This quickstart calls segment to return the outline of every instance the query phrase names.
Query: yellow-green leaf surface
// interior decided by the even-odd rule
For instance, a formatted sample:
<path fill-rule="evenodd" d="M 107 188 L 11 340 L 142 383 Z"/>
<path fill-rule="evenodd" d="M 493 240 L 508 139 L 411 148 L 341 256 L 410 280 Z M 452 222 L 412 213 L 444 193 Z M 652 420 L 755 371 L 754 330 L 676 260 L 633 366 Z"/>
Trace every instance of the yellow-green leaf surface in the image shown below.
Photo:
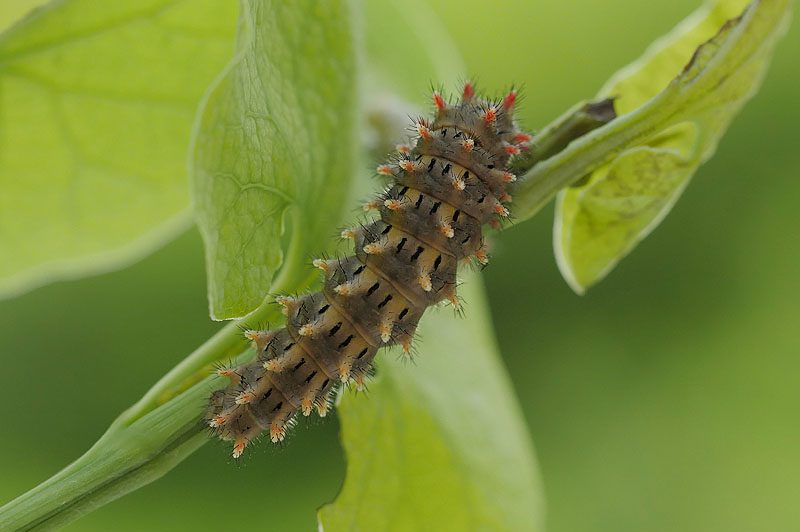
<path fill-rule="evenodd" d="M 458 319 L 448 307 L 429 311 L 421 325 L 421 349 L 412 365 L 385 354 L 376 380 L 370 383 L 365 398 L 351 392 L 343 396 L 339 410 L 348 465 L 346 481 L 336 502 L 320 509 L 320 529 L 327 531 L 487 530 L 516 532 L 542 530 L 543 507 L 531 442 L 495 343 L 483 292 L 477 275 L 470 275 L 463 285 L 463 294 L 471 306 L 467 319 Z"/>
<path fill-rule="evenodd" d="M 187 225 L 186 154 L 196 107 L 205 89 L 232 54 L 236 7 L 226 0 L 101 2 L 86 0 L 67 0 L 48 4 L 7 28 L 0 36 L 0 256 L 0 294 L 11 295 L 54 278 L 72 277 L 115 267 L 141 256 Z M 15 2 L 4 7 L 5 24 L 36 2 Z"/>
<path fill-rule="evenodd" d="M 602 278 L 660 222 L 678 198 L 699 166 L 710 158 L 733 117 L 758 88 L 765 74 L 776 42 L 786 29 L 789 18 L 789 0 L 761 0 L 748 5 L 740 0 L 722 0 L 708 4 L 682 23 L 669 35 L 657 42 L 643 58 L 618 73 L 601 92 L 600 97 L 616 96 L 618 113 L 628 115 L 607 127 L 626 137 L 620 149 L 608 144 L 606 148 L 613 155 L 579 184 L 563 190 L 557 197 L 554 231 L 554 248 L 559 266 L 566 280 L 579 293 Z"/>
<path fill-rule="evenodd" d="M 196 216 L 206 247 L 210 311 L 213 319 L 230 319 L 248 314 L 263 302 L 286 252 L 281 242 L 286 222 L 292 226 L 290 255 L 293 261 L 286 274 L 296 275 L 297 263 L 306 259 L 309 253 L 322 251 L 331 242 L 348 192 L 353 174 L 361 169 L 356 162 L 357 89 L 355 35 L 348 1 L 319 2 L 311 0 L 292 2 L 262 0 L 243 3 L 236 54 L 206 102 L 193 148 L 192 191 Z"/>

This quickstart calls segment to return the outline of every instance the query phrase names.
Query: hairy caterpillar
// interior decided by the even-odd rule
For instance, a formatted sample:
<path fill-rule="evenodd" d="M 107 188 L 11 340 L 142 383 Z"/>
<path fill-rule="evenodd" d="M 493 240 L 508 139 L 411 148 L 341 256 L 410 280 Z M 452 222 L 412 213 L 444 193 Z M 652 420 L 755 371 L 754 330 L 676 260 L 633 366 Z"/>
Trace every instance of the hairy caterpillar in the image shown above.
<path fill-rule="evenodd" d="M 426 308 L 448 299 L 457 310 L 456 273 L 460 262 L 488 263 L 481 228 L 487 223 L 495 226 L 508 215 L 506 185 L 517 178 L 509 171 L 509 161 L 530 143 L 532 137 L 517 128 L 512 115 L 517 94 L 514 90 L 498 102 L 477 97 L 472 83 L 465 84 L 460 102 L 449 104 L 437 91 L 432 94 L 437 114 L 433 121 L 421 119 L 415 122 L 415 146 L 400 145 L 396 156 L 376 169 L 393 183 L 364 209 L 379 211 L 379 217 L 370 223 L 342 232 L 342 237 L 355 241 L 355 255 L 335 260 L 314 260 L 325 276 L 324 290 L 295 298 L 276 298 L 287 318 L 285 328 L 270 331 L 249 329 L 244 335 L 256 345 L 257 360 L 234 368 L 222 368 L 217 373 L 231 379 L 228 388 L 213 392 L 205 419 L 221 439 L 234 441 L 233 457 L 238 458 L 248 444 L 267 430 L 273 443 L 283 440 L 298 411 L 307 417 L 315 408 L 321 417 L 326 415 L 336 385 L 353 380 L 360 389 L 378 349 L 398 344 L 408 356 L 416 327 Z"/>

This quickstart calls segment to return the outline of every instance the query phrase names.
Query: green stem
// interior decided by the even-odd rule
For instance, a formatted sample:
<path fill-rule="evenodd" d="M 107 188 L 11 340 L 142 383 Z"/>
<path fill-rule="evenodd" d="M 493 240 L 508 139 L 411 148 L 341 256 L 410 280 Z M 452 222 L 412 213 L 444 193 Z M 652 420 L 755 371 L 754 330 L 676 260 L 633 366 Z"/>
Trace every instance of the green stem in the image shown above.
<path fill-rule="evenodd" d="M 540 162 L 546 160 L 564 150 L 571 142 L 608 123 L 617 117 L 614 107 L 614 100 L 610 98 L 592 102 L 580 102 L 538 133 L 533 140 L 533 148 L 522 157 L 514 162 L 514 170 L 518 173 L 524 173 Z"/>
<path fill-rule="evenodd" d="M 94 446 L 77 460 L 48 480 L 4 506 L 0 512 L 0 530 L 34 530 L 60 527 L 101 506 L 157 479 L 202 445 L 208 439 L 199 420 L 203 402 L 213 384 L 209 380 L 196 386 L 127 426 L 115 422 Z"/>
<path fill-rule="evenodd" d="M 653 123 L 662 129 L 678 111 L 671 114 L 664 113 L 661 102 L 671 96 L 675 87 L 670 86 L 637 110 L 602 124 L 583 135 L 564 141 L 569 130 L 558 124 L 570 124 L 574 120 L 580 121 L 581 107 L 574 108 L 542 131 L 534 140 L 534 145 L 562 146 L 561 150 L 545 160 L 535 162 L 527 173 L 523 175 L 511 192 L 514 198 L 514 214 L 518 222 L 531 218 L 562 189 L 574 184 L 611 159 L 628 146 L 653 133 Z"/>
<path fill-rule="evenodd" d="M 208 441 L 207 430 L 201 420 L 208 394 L 223 381 L 215 376 L 209 377 L 213 362 L 233 360 L 239 362 L 253 355 L 243 339 L 239 327 L 277 319 L 280 315 L 275 305 L 265 303 L 239 323 L 228 324 L 166 374 L 134 405 L 119 416 L 100 439 L 80 458 L 46 481 L 0 508 L 0 530 L 24 530 L 47 529 L 65 525 L 103 505 L 143 486 L 159 478 Z M 301 237 L 295 233 L 284 265 L 273 284 L 275 292 L 296 291 L 308 287 L 316 276 L 303 267 Z"/>

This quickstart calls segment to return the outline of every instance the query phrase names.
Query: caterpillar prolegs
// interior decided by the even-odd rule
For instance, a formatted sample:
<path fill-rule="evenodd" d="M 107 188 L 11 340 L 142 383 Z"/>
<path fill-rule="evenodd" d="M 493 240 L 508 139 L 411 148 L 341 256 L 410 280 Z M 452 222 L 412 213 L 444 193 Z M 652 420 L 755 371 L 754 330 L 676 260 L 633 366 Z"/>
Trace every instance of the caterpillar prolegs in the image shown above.
<path fill-rule="evenodd" d="M 517 93 L 512 91 L 499 102 L 477 97 L 472 83 L 466 83 L 459 102 L 450 104 L 438 93 L 433 94 L 436 115 L 432 121 L 421 119 L 414 124 L 416 139 L 414 146 L 401 145 L 389 162 L 378 167 L 376 172 L 391 179 L 388 187 L 364 208 L 380 213 L 373 222 L 342 232 L 342 237 L 354 240 L 356 254 L 342 259 L 313 261 L 325 276 L 324 290 L 299 297 L 277 297 L 287 318 L 285 328 L 269 331 L 251 330 L 244 333 L 257 349 L 257 360 L 234 368 L 223 368 L 217 373 L 231 379 L 228 388 L 212 393 L 206 419 L 218 436 L 234 442 L 233 457 L 238 458 L 248 444 L 267 430 L 273 442 L 282 441 L 298 412 L 308 416 L 314 410 L 325 417 L 336 385 L 353 380 L 360 389 L 379 348 L 399 345 L 408 356 L 417 325 L 427 307 L 448 300 L 459 309 L 455 280 L 459 263 L 474 260 L 483 265 L 488 261 L 481 232 L 484 224 L 496 225 L 508 215 L 506 185 L 516 179 L 509 169 L 511 158 L 527 147 L 532 137 L 517 128 L 512 115 Z"/>

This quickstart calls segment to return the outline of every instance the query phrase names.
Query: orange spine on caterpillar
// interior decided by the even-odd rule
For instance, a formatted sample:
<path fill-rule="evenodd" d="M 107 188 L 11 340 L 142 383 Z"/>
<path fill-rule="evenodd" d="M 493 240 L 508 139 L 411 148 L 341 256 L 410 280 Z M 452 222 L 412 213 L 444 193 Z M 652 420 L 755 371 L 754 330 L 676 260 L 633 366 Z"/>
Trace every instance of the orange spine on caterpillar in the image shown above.
<path fill-rule="evenodd" d="M 248 444 L 266 431 L 273 442 L 281 442 L 298 414 L 326 416 L 338 384 L 352 382 L 361 389 L 378 349 L 399 344 L 408 357 L 418 322 L 428 307 L 447 300 L 458 310 L 456 275 L 459 263 L 472 260 L 484 266 L 488 261 L 481 228 L 486 224 L 496 227 L 510 213 L 504 204 L 512 200 L 504 188 L 517 178 L 508 170 L 512 158 L 528 146 L 532 136 L 517 129 L 513 116 L 517 93 L 513 90 L 499 102 L 478 98 L 471 83 L 466 83 L 459 103 L 450 104 L 436 91 L 433 96 L 436 115 L 432 121 L 420 119 L 414 123 L 415 145 L 399 145 L 395 156 L 377 168 L 377 173 L 392 180 L 385 192 L 363 206 L 365 210 L 377 210 L 380 216 L 370 223 L 342 231 L 342 237 L 354 241 L 355 255 L 335 260 L 315 259 L 313 265 L 322 271 L 325 281 L 323 290 L 298 297 L 277 297 L 287 318 L 285 328 L 269 331 L 251 330 L 244 332 L 259 354 L 255 361 L 233 368 L 222 368 L 217 373 L 230 379 L 228 388 L 213 392 L 205 419 L 220 438 L 234 441 L 233 457 L 238 459 Z"/>

